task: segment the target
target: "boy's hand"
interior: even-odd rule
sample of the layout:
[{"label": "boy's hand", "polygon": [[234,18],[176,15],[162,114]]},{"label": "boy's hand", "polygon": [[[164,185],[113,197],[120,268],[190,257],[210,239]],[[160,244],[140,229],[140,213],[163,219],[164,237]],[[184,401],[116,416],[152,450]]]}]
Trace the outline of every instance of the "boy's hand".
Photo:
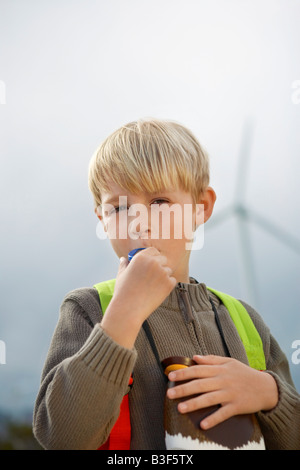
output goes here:
[{"label": "boy's hand", "polygon": [[156,248],[150,247],[140,252],[134,256],[130,263],[125,258],[121,258],[119,269],[116,279],[114,294],[101,323],[104,330],[118,343],[128,348],[132,348],[134,344],[136,337],[143,323],[150,315],[163,301],[170,293],[176,285],[177,281],[175,277],[173,277],[171,268],[167,266],[167,258],[161,254]]},{"label": "boy's hand", "polygon": [[126,258],[121,258],[119,270],[116,280],[114,295],[115,300],[119,297],[122,301],[122,305],[128,304],[130,310],[134,310],[139,317],[142,323],[163,301],[175,287],[177,281],[172,275],[172,270],[167,265],[167,258],[160,253],[156,248],[150,247],[136,254],[129,264]]},{"label": "boy's hand", "polygon": [[182,402],[178,405],[178,410],[182,413],[188,412],[210,406],[220,404],[221,406],[218,410],[207,417],[201,423],[201,428],[208,429],[218,424],[235,415],[253,413],[257,412],[261,410],[267,411],[275,407],[278,402],[278,391],[276,382],[272,375],[254,369],[246,365],[235,359],[210,355],[202,357],[197,355],[193,357],[197,365],[170,373],[168,377],[173,381],[190,380],[190,382],[169,389],[167,393],[169,398],[175,399],[186,397],[190,395],[199,394],[199,396]]}]

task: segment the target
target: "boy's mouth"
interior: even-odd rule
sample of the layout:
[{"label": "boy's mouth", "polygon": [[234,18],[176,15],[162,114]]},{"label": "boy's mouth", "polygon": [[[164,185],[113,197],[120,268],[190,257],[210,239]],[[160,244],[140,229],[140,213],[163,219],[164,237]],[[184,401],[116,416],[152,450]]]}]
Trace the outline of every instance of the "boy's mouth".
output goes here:
[{"label": "boy's mouth", "polygon": [[135,247],[136,248],[148,248],[153,246],[153,244],[150,239],[146,238],[148,239],[139,238],[139,240],[137,240],[137,245],[140,245]]},{"label": "boy's mouth", "polygon": [[157,249],[160,253],[161,250],[150,241],[152,240],[146,240],[140,239],[138,244],[137,242],[132,248],[132,249],[147,248],[153,247]]}]

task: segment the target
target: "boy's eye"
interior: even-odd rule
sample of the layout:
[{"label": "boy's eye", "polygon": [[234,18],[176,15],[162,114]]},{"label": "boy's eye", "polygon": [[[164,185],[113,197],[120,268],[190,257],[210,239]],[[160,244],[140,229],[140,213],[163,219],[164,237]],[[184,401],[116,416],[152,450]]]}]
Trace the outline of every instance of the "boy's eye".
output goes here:
[{"label": "boy's eye", "polygon": [[[125,206],[117,206],[112,209],[109,214],[115,213],[119,213],[121,211],[128,210],[129,208],[130,207],[123,205]],[[158,205],[166,203],[170,202],[164,199],[155,199],[155,200],[150,203],[153,204]]]},{"label": "boy's eye", "polygon": [[112,211],[113,212],[119,212],[124,210],[128,210],[128,207],[126,206],[119,206],[115,207]]},{"label": "boy's eye", "polygon": [[158,204],[168,203],[168,201],[163,199],[157,199],[153,201],[152,204],[156,204],[160,205]]}]

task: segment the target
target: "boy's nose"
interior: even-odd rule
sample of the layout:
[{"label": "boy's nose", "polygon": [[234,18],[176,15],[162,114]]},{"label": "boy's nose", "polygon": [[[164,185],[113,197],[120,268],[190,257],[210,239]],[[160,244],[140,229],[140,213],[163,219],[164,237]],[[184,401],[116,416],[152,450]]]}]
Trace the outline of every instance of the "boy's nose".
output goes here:
[{"label": "boy's nose", "polygon": [[131,234],[135,236],[135,238],[147,238],[149,237],[151,232],[150,228],[147,223],[141,222],[143,223],[133,224],[131,230],[129,225],[129,235],[131,235]]},{"label": "boy's nose", "polygon": [[129,232],[129,236],[131,236],[136,239],[139,238],[147,238],[150,236],[151,230],[151,221],[147,210],[144,206],[138,211],[138,215],[133,217],[129,224],[128,230]]}]

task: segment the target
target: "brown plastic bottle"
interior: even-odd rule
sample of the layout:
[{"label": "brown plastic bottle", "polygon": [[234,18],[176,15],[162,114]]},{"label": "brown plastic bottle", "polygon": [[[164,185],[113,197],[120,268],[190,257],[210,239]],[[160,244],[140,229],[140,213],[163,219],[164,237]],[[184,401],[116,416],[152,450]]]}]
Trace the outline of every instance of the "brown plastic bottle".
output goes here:
[{"label": "brown plastic bottle", "polygon": [[[184,399],[169,399],[166,394],[164,409],[164,421],[166,446],[167,450],[212,450],[216,449],[241,450],[265,450],[265,443],[258,423],[255,415],[240,415],[232,417],[208,430],[205,431],[200,428],[200,422],[206,417],[218,409],[220,405],[205,408],[188,413],[182,414],[177,410],[178,404]],[[167,376],[173,370],[186,367],[190,367],[196,364],[193,360],[187,357],[177,356],[173,356],[167,358],[162,361],[162,365]],[[168,381],[168,389],[185,382],[174,382]],[[191,396],[185,399],[192,398]]]}]

